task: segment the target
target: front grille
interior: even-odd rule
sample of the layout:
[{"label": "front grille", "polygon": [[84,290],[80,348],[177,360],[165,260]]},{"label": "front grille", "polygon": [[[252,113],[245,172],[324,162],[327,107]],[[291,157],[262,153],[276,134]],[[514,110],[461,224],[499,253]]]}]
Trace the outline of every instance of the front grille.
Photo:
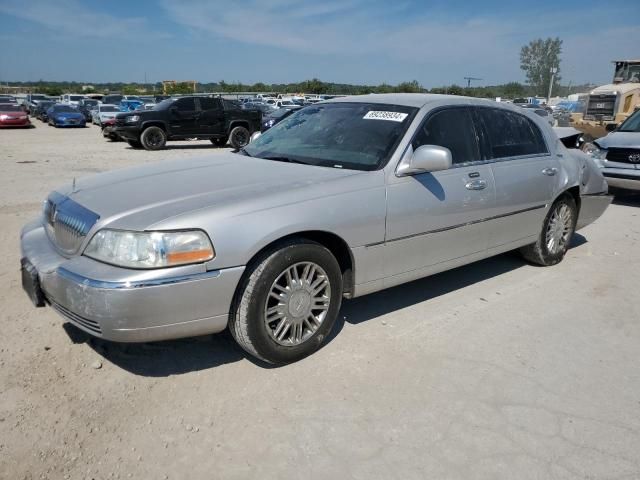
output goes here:
[{"label": "front grille", "polygon": [[45,225],[49,236],[52,242],[63,252],[69,254],[76,253],[80,247],[87,234],[99,218],[97,214],[89,210],[67,197],[54,192],[48,198],[45,204],[44,213]]},{"label": "front grille", "polygon": [[593,116],[597,119],[602,119],[602,117],[613,117],[614,113],[617,96],[614,94],[597,94],[589,96],[587,107],[584,115]]},{"label": "front grille", "polygon": [[48,300],[52,308],[53,308],[64,317],[70,321],[78,326],[82,327],[87,330],[94,334],[98,335],[102,335],[101,327],[99,323],[93,320],[87,319],[83,317],[72,312],[63,306],[54,301],[49,298]]},{"label": "front grille", "polygon": [[606,159],[613,162],[633,164],[640,165],[640,149],[616,148],[608,148]]}]

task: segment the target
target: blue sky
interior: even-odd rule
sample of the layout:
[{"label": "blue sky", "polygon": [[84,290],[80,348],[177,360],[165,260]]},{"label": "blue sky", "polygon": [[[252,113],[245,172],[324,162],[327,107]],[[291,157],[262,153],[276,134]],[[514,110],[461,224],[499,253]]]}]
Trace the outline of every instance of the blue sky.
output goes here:
[{"label": "blue sky", "polygon": [[563,83],[608,82],[612,76],[611,60],[619,58],[640,58],[640,1],[615,2],[538,0],[534,2],[487,0],[480,2],[453,0],[328,0],[324,1],[262,0],[141,0],[137,1],[49,0],[0,0],[0,43],[1,47],[0,80],[76,80],[85,82],[130,81],[159,81],[166,79],[207,81],[287,83],[316,77],[325,81],[365,84],[394,83],[416,79],[426,87],[465,82],[463,76],[481,77],[484,85],[525,80],[519,65],[520,46],[537,37],[559,36],[565,41],[562,59]]}]

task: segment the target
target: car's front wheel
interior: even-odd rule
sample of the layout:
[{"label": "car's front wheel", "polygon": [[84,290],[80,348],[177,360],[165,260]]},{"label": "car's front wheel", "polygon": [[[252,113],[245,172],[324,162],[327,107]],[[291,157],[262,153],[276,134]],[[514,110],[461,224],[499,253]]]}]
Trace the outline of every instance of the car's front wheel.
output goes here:
[{"label": "car's front wheel", "polygon": [[128,145],[134,149],[139,149],[143,148],[143,146],[141,142],[137,140],[129,139],[127,141]]},{"label": "car's front wheel", "polygon": [[247,145],[250,141],[250,133],[248,129],[242,126],[237,126],[232,129],[229,135],[229,142],[234,149],[239,149]]},{"label": "car's front wheel", "polygon": [[166,144],[167,136],[164,130],[156,126],[152,126],[145,129],[142,133],[140,140],[143,147],[147,150],[159,150],[163,148]]},{"label": "car's front wheel", "polygon": [[244,350],[261,360],[274,364],[284,364],[298,361],[319,349],[332,330],[340,308],[342,296],[342,277],[338,262],[328,249],[317,243],[301,239],[287,242],[267,252],[249,268],[235,300],[229,323],[232,335]]},{"label": "car's front wheel", "polygon": [[565,194],[558,199],[551,207],[544,221],[542,230],[536,242],[519,249],[524,258],[532,263],[544,266],[550,266],[559,263],[564,257],[568,249],[575,230],[577,219],[577,209],[575,201],[571,195]]}]

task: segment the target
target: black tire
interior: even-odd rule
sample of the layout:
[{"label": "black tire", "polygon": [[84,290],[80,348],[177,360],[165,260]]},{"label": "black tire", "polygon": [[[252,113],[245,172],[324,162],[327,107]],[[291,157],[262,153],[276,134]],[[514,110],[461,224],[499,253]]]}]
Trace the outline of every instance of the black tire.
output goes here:
[{"label": "black tire", "polygon": [[[297,361],[317,351],[331,332],[340,309],[342,297],[342,276],[338,262],[329,250],[320,244],[303,239],[295,239],[281,244],[267,251],[248,267],[236,295],[230,316],[229,325],[231,333],[240,346],[251,355],[266,362],[280,365]],[[298,321],[301,343],[280,344],[273,336],[277,334],[279,319],[273,320],[274,327],[268,326],[265,320],[265,314],[270,302],[274,302],[270,294],[275,282],[282,277],[288,269],[296,267],[304,275],[304,269],[301,262],[308,262],[320,268],[321,275],[315,278],[326,279],[330,289],[328,309],[314,332],[305,325],[306,314],[291,322],[291,304],[275,301],[289,317],[290,324]],[[289,335],[293,335],[295,327],[285,327]],[[327,298],[327,290],[323,290],[323,298]],[[312,283],[308,288],[314,288]]]},{"label": "black tire", "polygon": [[167,137],[166,132],[161,128],[156,126],[152,126],[146,128],[142,133],[140,137],[140,141],[143,147],[147,150],[159,150],[164,148],[166,143]]},{"label": "black tire", "polygon": [[108,136],[109,140],[113,142],[115,142],[120,141],[120,137],[116,134],[114,133],[110,133]]},{"label": "black tire", "polygon": [[143,146],[141,142],[137,140],[128,139],[127,142],[133,149],[139,149],[143,148]]},{"label": "black tire", "polygon": [[[574,198],[569,194],[564,194],[554,202],[544,220],[542,230],[536,242],[521,248],[520,253],[526,260],[532,263],[543,266],[549,266],[557,264],[562,261],[568,249],[575,230],[577,220],[578,212]],[[547,234],[553,227],[552,223],[555,215],[559,215],[561,211],[569,211],[570,217],[562,229],[563,232],[557,248],[550,251]]]},{"label": "black tire", "polygon": [[250,141],[250,133],[248,129],[242,126],[237,126],[232,129],[229,135],[229,142],[232,147],[237,150],[247,145]]},{"label": "black tire", "polygon": [[222,147],[226,146],[227,142],[228,142],[228,138],[211,138],[210,140],[212,144],[216,146],[217,147]]}]

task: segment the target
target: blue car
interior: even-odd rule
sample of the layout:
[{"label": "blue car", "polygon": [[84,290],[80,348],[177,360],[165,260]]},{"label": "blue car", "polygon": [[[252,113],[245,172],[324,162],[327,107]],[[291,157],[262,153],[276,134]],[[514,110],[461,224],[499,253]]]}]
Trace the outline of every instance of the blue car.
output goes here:
[{"label": "blue car", "polygon": [[124,99],[119,103],[119,108],[121,112],[129,112],[139,110],[144,110],[144,104],[141,100],[131,99]]},{"label": "blue car", "polygon": [[86,127],[86,121],[84,115],[77,109],[71,105],[61,104],[55,104],[47,110],[48,122],[49,125],[57,127]]}]

